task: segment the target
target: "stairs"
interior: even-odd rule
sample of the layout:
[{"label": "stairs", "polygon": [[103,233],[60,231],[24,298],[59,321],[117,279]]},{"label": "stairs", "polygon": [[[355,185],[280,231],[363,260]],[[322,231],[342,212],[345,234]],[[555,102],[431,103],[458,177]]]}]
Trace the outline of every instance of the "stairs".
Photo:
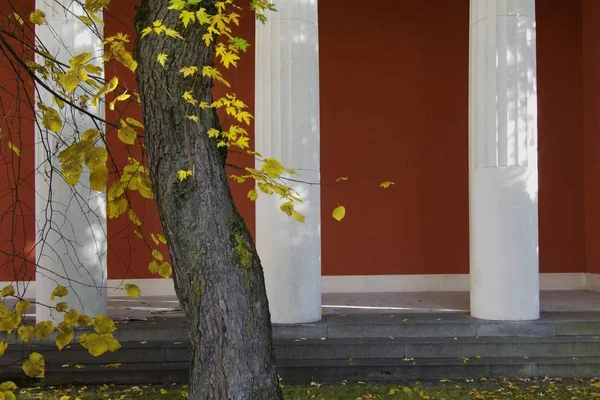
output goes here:
[{"label": "stairs", "polygon": [[[496,322],[476,320],[465,314],[398,314],[328,315],[322,321],[312,324],[274,326],[274,341],[279,373],[285,382],[295,383],[356,381],[395,382],[406,380],[474,379],[484,377],[530,377],[537,376],[592,377],[600,375],[600,313],[546,313],[536,322]],[[122,350],[95,359],[76,343],[61,352],[49,343],[38,344],[34,347],[18,343],[14,335],[8,339],[11,344],[0,362],[4,366],[0,371],[2,378],[23,379],[19,361],[33,350],[44,354],[48,373],[41,384],[80,383],[84,384],[103,383],[129,384],[186,382],[189,359],[186,337],[187,327],[183,320],[171,317],[120,324],[116,335],[122,343]],[[120,368],[110,368],[113,363],[121,363]]]}]

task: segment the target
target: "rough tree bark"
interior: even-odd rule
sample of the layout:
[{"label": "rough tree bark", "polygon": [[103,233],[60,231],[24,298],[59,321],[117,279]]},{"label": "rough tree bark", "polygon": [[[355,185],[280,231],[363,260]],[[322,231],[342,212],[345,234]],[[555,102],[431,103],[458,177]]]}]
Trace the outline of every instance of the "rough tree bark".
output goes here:
[{"label": "rough tree bark", "polygon": [[[160,19],[166,26],[175,28],[185,37],[185,41],[154,34],[136,40],[134,56],[139,65],[136,71],[141,98],[149,167],[163,229],[168,242],[176,291],[189,324],[191,363],[189,393],[191,399],[223,399],[273,400],[282,399],[276,373],[270,319],[262,268],[251,234],[233,202],[225,169],[226,151],[216,146],[216,140],[208,138],[207,131],[211,128],[222,130],[215,109],[202,110],[187,103],[181,98],[184,92],[193,89],[194,99],[212,103],[212,80],[198,76],[185,78],[178,70],[185,66],[197,66],[200,72],[203,65],[213,65],[214,46],[206,47],[201,39],[205,29],[198,24],[191,24],[186,30],[178,20],[178,12],[168,10],[169,0],[142,0],[137,12],[136,25],[140,29]],[[180,183],[177,178],[177,171],[193,169],[195,174]],[[166,68],[162,68],[156,59],[159,53],[169,54]],[[200,116],[200,123],[185,118],[192,114]],[[213,0],[205,0],[201,5],[209,10]]]}]

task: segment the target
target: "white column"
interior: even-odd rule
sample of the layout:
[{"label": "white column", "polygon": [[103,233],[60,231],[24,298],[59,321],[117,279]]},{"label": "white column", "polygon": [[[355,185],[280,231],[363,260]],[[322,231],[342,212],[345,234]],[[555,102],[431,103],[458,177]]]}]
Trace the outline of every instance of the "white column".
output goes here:
[{"label": "white column", "polygon": [[471,0],[470,20],[469,163],[471,315],[478,318],[494,320],[531,320],[539,318],[538,216],[536,44],[535,23],[535,0]]},{"label": "white column", "polygon": [[[66,105],[61,113],[64,124],[62,132],[57,134],[45,130],[39,121],[36,125],[36,140],[35,157],[37,170],[35,179],[36,197],[36,301],[43,304],[53,304],[64,300],[72,307],[89,315],[106,314],[107,308],[106,284],[107,280],[106,253],[107,249],[106,228],[106,194],[90,190],[88,183],[89,172],[85,166],[79,184],[73,187],[66,183],[60,172],[59,153],[89,128],[105,130],[102,123],[94,124],[93,119]],[[83,52],[92,52],[95,65],[102,66],[102,28],[98,23],[99,38],[76,16],[86,15],[79,4],[71,0],[36,0],[36,8],[45,12],[47,24],[36,26],[37,41],[43,44],[52,55],[62,62],[68,64],[70,58]],[[63,319],[55,311],[51,317],[49,308],[37,304],[36,320]],[[52,94],[36,83],[36,93],[46,105],[56,107]],[[59,283],[69,290],[69,296],[50,301],[51,293]],[[104,102],[100,102],[97,108],[88,103],[87,111],[100,118],[104,118]],[[36,61],[43,64],[44,58],[36,54]],[[36,107],[40,121],[42,115]]]},{"label": "white column", "polygon": [[[277,12],[268,14],[268,22],[264,25],[258,21],[256,27],[256,150],[265,156],[278,159],[287,167],[297,170],[300,175],[294,178],[308,182],[320,183],[319,102],[319,64],[317,0],[276,0]],[[260,195],[256,203],[256,238],[258,252],[263,264],[272,322],[277,323],[303,323],[321,320],[321,252],[320,185],[290,184],[301,196],[304,203],[295,208],[307,218],[301,224],[280,211],[280,200],[275,196]]]}]

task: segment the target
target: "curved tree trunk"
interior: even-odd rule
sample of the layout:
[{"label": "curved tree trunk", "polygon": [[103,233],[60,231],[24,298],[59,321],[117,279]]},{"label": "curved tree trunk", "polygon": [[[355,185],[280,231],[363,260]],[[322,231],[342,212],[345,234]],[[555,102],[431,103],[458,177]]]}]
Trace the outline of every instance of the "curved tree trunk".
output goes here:
[{"label": "curved tree trunk", "polygon": [[[136,21],[138,30],[160,19],[167,26],[178,30],[186,40],[153,34],[137,39],[134,55],[138,62],[137,77],[142,103],[149,167],[163,229],[166,236],[174,270],[173,275],[176,291],[188,321],[191,353],[190,399],[223,399],[274,400],[282,398],[277,378],[271,334],[270,318],[261,264],[250,233],[233,202],[225,169],[226,151],[217,148],[215,140],[208,137],[207,132],[210,128],[222,130],[214,109],[203,110],[186,103],[182,98],[183,92],[192,90],[195,100],[212,103],[212,80],[199,76],[185,78],[179,71],[181,67],[196,66],[200,72],[203,65],[213,65],[214,46],[207,48],[200,39],[205,29],[198,24],[191,24],[186,30],[178,20],[178,12],[168,10],[169,0],[141,0]],[[176,178],[178,170],[194,170],[194,175],[181,182]],[[158,53],[169,54],[165,69],[157,61]],[[186,115],[199,115],[200,123],[189,120]],[[204,0],[201,5],[210,10],[206,4],[214,0]]]}]

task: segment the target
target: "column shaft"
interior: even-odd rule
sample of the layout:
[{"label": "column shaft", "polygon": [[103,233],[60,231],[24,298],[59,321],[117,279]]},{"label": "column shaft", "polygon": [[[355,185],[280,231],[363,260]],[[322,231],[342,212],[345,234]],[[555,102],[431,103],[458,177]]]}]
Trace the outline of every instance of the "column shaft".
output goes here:
[{"label": "column shaft", "polygon": [[[67,183],[60,172],[59,154],[66,146],[81,138],[81,133],[91,128],[104,130],[103,124],[66,105],[60,112],[63,122],[63,131],[57,134],[48,131],[36,123],[36,146],[35,150],[36,170],[36,299],[41,304],[52,305],[62,300],[79,311],[90,315],[107,314],[106,218],[106,198],[104,193],[92,191],[88,186],[89,172],[84,165],[79,184],[73,187]],[[79,4],[71,0],[36,0],[36,8],[45,12],[47,24],[36,25],[36,37],[57,60],[68,64],[71,57],[88,51],[93,54],[94,63],[103,67],[102,26],[95,24],[101,36],[96,36],[77,16],[86,15]],[[36,93],[44,104],[58,109],[52,94],[40,85],[36,85]],[[52,316],[49,308],[38,304],[36,314],[37,321],[51,318],[62,319],[55,311]],[[50,301],[51,293],[58,284],[64,286],[69,290],[69,296]],[[99,117],[104,118],[104,102],[100,101],[97,107],[89,105],[88,112]],[[44,58],[36,53],[36,62],[44,64]],[[36,112],[42,116],[37,107]]]},{"label": "column shaft", "polygon": [[474,317],[495,320],[530,320],[539,318],[538,214],[537,123],[535,0],[471,0],[470,33],[469,142],[470,151],[469,168],[471,312]]},{"label": "column shaft", "polygon": [[[291,0],[279,0],[275,2],[278,12],[269,14],[266,25],[256,22],[256,150],[265,156],[278,159],[287,167],[297,170],[300,175],[294,179],[315,183],[320,183],[319,102],[319,65],[317,1]],[[263,264],[272,319],[273,323],[297,323],[312,322],[321,319],[321,277],[320,186],[289,182],[299,194],[304,202],[295,208],[307,218],[301,224],[280,211],[280,200],[275,196],[260,195],[256,203],[256,237],[258,252]]]}]

